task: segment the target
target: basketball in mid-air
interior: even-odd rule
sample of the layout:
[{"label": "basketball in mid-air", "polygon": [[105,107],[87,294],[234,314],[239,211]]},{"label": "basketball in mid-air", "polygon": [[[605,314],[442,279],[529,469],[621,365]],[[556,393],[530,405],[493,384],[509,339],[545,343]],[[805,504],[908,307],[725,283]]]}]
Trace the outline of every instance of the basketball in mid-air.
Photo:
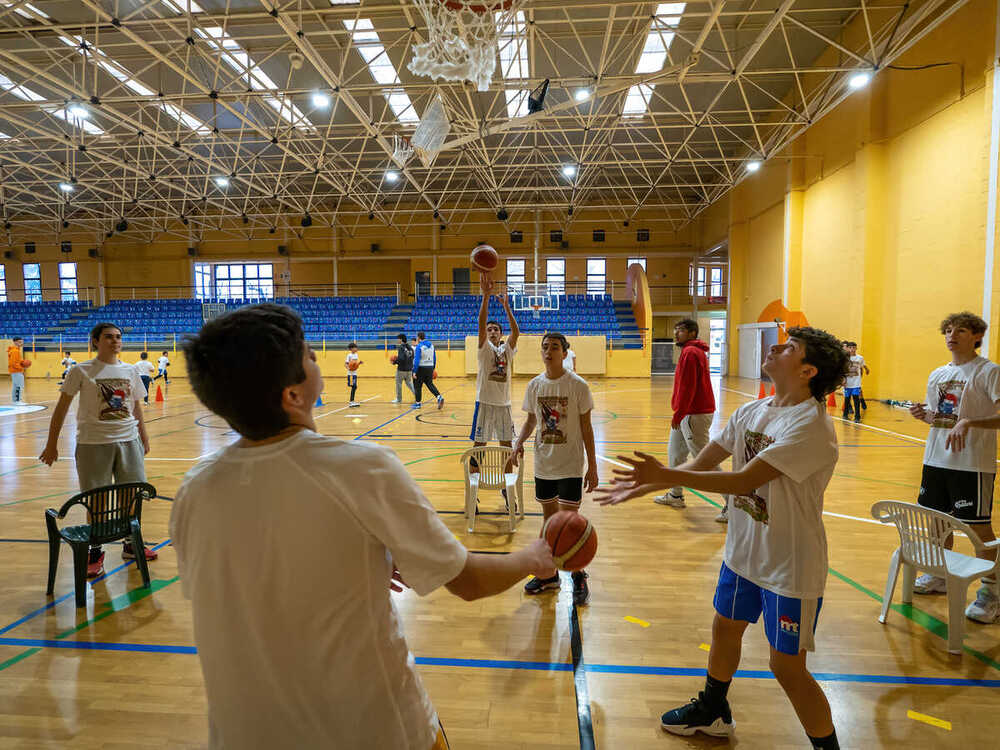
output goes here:
[{"label": "basketball in mid-air", "polygon": [[550,517],[543,526],[541,535],[549,544],[557,567],[563,570],[572,571],[581,570],[591,562],[597,551],[597,534],[589,520],[578,513],[571,511],[559,511]]},{"label": "basketball in mid-air", "polygon": [[21,363],[22,368],[26,369],[30,367],[32,363],[30,360],[23,360]]},{"label": "basketball in mid-air", "polygon": [[497,267],[499,263],[499,255],[495,249],[491,246],[486,244],[480,244],[473,249],[470,255],[470,262],[473,267],[481,272],[488,273],[494,271]]}]

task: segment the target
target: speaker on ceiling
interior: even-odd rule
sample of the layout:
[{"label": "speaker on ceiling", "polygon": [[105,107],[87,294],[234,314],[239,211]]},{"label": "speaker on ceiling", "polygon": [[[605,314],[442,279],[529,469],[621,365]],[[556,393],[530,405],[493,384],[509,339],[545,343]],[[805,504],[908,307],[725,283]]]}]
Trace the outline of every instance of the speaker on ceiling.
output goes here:
[{"label": "speaker on ceiling", "polygon": [[61,241],[60,249],[62,253],[68,254],[72,252],[72,242],[68,240]]},{"label": "speaker on ceiling", "polygon": [[380,251],[380,245],[377,243],[371,243],[370,248],[370,252],[374,254]]},{"label": "speaker on ceiling", "polygon": [[198,251],[197,247],[188,247],[187,249],[187,253],[190,257],[194,257],[198,255]]},{"label": "speaker on ceiling", "polygon": [[277,248],[277,253],[281,256],[288,256],[289,254],[288,247],[284,245],[279,245]]},{"label": "speaker on ceiling", "polygon": [[7,259],[11,259],[14,257],[14,253],[12,251],[8,250],[4,252],[4,258]]},{"label": "speaker on ceiling", "polygon": [[36,247],[34,241],[29,241],[25,243],[24,250],[25,254],[34,254],[36,251]]},{"label": "speaker on ceiling", "polygon": [[100,254],[97,248],[89,248],[88,251],[88,256],[91,258],[101,258]]}]

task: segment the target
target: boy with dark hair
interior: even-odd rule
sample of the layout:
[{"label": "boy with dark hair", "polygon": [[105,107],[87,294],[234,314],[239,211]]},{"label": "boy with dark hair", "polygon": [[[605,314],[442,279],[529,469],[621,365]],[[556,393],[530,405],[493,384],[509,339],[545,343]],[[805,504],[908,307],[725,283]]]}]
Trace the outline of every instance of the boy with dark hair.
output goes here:
[{"label": "boy with dark hair", "polygon": [[853,414],[855,423],[861,423],[861,410],[866,407],[862,395],[862,374],[867,375],[871,373],[865,362],[864,358],[857,354],[857,343],[852,341],[844,341],[843,345],[849,358],[849,367],[844,387],[844,406],[842,418],[846,420]]},{"label": "boy with dark hair", "polygon": [[[135,366],[121,361],[119,357],[122,346],[121,330],[115,323],[103,322],[93,328],[89,337],[97,357],[70,369],[62,386],[59,400],[53,411],[46,445],[39,459],[50,467],[58,458],[58,439],[69,407],[76,394],[81,393],[77,414],[77,440],[75,462],[81,492],[106,485],[145,481],[144,456],[149,453],[150,444],[144,423],[140,401],[147,392]],[[86,576],[95,578],[103,573],[104,554],[101,547],[91,547]],[[134,559],[136,552],[129,541],[124,541],[122,559]],[[147,560],[156,560],[157,553],[147,548],[142,551]]]},{"label": "boy with dark hair", "polygon": [[23,346],[23,338],[20,336],[14,336],[12,340],[12,345],[8,347],[8,368],[11,379],[11,400],[13,404],[19,404],[23,403],[25,386]]},{"label": "boy with dark hair", "polygon": [[427,340],[424,331],[418,331],[417,336],[418,342],[414,355],[416,369],[414,378],[415,384],[415,408],[422,407],[422,388],[425,384],[432,394],[436,396],[438,409],[442,409],[444,405],[444,399],[434,384],[433,379],[436,363],[436,354],[433,344]]},{"label": "boy with dark hair", "polygon": [[[594,404],[588,384],[576,373],[565,370],[564,360],[569,344],[564,334],[549,331],[542,338],[541,347],[545,371],[531,380],[526,389],[522,407],[528,416],[514,445],[510,463],[512,468],[523,458],[524,443],[535,432],[534,455],[535,498],[542,507],[544,520],[562,510],[578,512],[584,491],[591,493],[598,485],[595,447],[591,416]],[[532,595],[560,587],[558,572],[553,567],[541,575],[536,574],[525,586],[525,593]],[[581,606],[589,601],[588,574],[581,570],[572,573],[574,605]]]},{"label": "boy with dark hair", "polygon": [[[438,718],[414,666],[389,589],[400,591],[403,580],[422,597],[442,586],[467,601],[502,592],[532,572],[552,567],[551,553],[543,539],[505,556],[470,553],[456,540],[392,450],[367,441],[345,441],[316,433],[312,408],[323,387],[321,374],[296,314],[288,308],[267,304],[241,308],[211,321],[183,344],[192,388],[199,399],[243,437],[196,464],[186,476],[173,504],[170,528],[184,594],[191,599],[196,643],[206,686],[212,747],[447,749]],[[255,377],[233,378],[232,372],[253,372]]]},{"label": "boy with dark hair", "polygon": [[395,378],[396,398],[390,403],[402,403],[402,387],[404,383],[414,396],[413,376],[414,350],[408,342],[407,337],[403,332],[397,335],[399,342],[396,355],[396,374]]},{"label": "boy with dark hair", "polygon": [[519,327],[506,295],[499,297],[505,311],[511,332],[506,341],[502,339],[502,327],[498,321],[488,320],[488,307],[493,284],[489,274],[483,273],[479,275],[482,297],[478,320],[479,347],[478,352],[478,370],[476,388],[476,400],[470,437],[475,446],[481,446],[492,440],[496,440],[503,446],[511,446],[514,435],[510,390],[512,367],[520,332]]},{"label": "boy with dark hair", "polygon": [[57,384],[61,386],[65,380],[67,374],[72,367],[78,364],[76,360],[71,357],[71,352],[65,351],[63,359],[61,361],[61,365],[64,369]]},{"label": "boy with dark hair", "polygon": [[152,381],[153,365],[148,359],[148,352],[144,351],[140,354],[140,360],[135,365],[145,389],[144,404],[149,404],[149,392]]},{"label": "boy with dark hair", "polygon": [[158,374],[153,378],[157,381],[160,377],[164,378],[165,384],[169,385],[170,382],[167,375],[167,371],[170,364],[168,355],[168,351],[163,351],[158,361]]},{"label": "boy with dark hair", "polygon": [[[984,320],[970,311],[949,315],[941,324],[940,329],[952,358],[950,363],[936,369],[929,375],[926,402],[913,405],[909,410],[913,417],[930,425],[925,451],[918,504],[949,514],[967,523],[984,543],[996,539],[991,523],[997,449],[996,431],[1000,426],[1000,367],[977,353],[987,328]],[[967,618],[987,624],[996,623],[1000,609],[996,580],[983,578],[975,600],[965,609]],[[921,594],[944,593],[947,589],[945,579],[923,573],[916,579],[914,591]],[[995,560],[996,548],[981,554],[986,559]],[[953,535],[944,540],[947,548],[953,548]]]},{"label": "boy with dark hair", "polygon": [[[668,462],[670,467],[675,467],[698,455],[708,442],[710,429],[715,413],[715,400],[709,373],[708,345],[698,338],[699,326],[694,319],[683,319],[674,326],[674,344],[682,349],[675,370],[671,407],[673,411],[668,447]],[[677,486],[670,489],[668,493],[654,498],[654,502],[677,508],[685,507],[683,487]],[[715,520],[723,523],[727,521],[727,512],[725,507]]]},{"label": "boy with dark hair", "polygon": [[363,362],[358,353],[358,344],[352,341],[348,346],[348,352],[344,364],[347,375],[347,385],[350,390],[349,395],[349,407],[358,407],[361,405],[356,400],[356,394],[358,378],[357,374],[357,370]]},{"label": "boy with dark hair", "polygon": [[[631,468],[617,471],[612,486],[599,491],[601,505],[617,504],[658,489],[680,484],[699,490],[726,494],[730,510],[725,552],[714,600],[715,614],[705,689],[692,702],[662,714],[661,728],[674,734],[691,735],[698,731],[715,736],[731,736],[734,727],[726,695],[740,660],[743,631],[763,613],[765,633],[770,645],[770,668],[792,703],[814,749],[839,749],[828,700],[806,667],[806,654],[814,649],[814,632],[820,611],[827,572],[827,545],[822,515],[824,493],[839,455],[835,433],[823,399],[841,385],[849,362],[840,342],[825,331],[803,327],[787,329],[787,342],[772,347],[762,368],[775,384],[775,396],[749,402],[737,409],[722,432],[692,461],[676,469],[665,467],[651,455],[636,453],[634,458],[618,457]],[[733,471],[721,471],[716,468],[732,455]]]}]

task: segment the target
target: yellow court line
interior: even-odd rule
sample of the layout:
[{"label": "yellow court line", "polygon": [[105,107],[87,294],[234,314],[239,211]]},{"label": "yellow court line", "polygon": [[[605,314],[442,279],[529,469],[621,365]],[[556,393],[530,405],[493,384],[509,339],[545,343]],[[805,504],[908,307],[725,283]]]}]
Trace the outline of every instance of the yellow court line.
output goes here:
[{"label": "yellow court line", "polygon": [[933,726],[951,731],[952,730],[952,726],[951,722],[911,710],[907,710],[907,717]]},{"label": "yellow court line", "polygon": [[624,620],[631,623],[636,624],[644,628],[648,628],[650,625],[650,623],[630,615],[624,617]]}]

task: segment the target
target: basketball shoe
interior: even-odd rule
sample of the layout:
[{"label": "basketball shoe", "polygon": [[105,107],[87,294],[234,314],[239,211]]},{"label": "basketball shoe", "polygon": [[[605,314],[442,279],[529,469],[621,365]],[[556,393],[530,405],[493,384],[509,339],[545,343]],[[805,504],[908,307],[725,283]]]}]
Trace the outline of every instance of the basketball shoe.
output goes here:
[{"label": "basketball shoe", "polygon": [[939,577],[928,574],[922,574],[915,579],[914,586],[914,592],[918,594],[924,594],[947,593],[947,586],[944,578]]},{"label": "basketball shoe", "polygon": [[714,520],[719,523],[728,523],[728,505],[724,505],[719,513]]},{"label": "basketball shoe", "polygon": [[732,735],[734,728],[730,707],[725,699],[717,706],[710,706],[705,699],[705,693],[702,691],[687,704],[664,713],[661,718],[661,726],[665,731],[678,735],[690,736],[699,731],[711,736],[724,737]]},{"label": "basketball shoe", "polygon": [[524,589],[525,593],[531,595],[539,594],[547,590],[558,590],[560,587],[560,580],[557,572],[553,577],[545,579],[540,579],[537,577],[533,577],[525,584]]},{"label": "basketball shoe", "polygon": [[[131,543],[123,543],[122,558],[125,560],[132,560],[136,558],[135,552]],[[145,559],[148,561],[156,560],[158,556],[156,552],[146,547],[143,548]]]},{"label": "basketball shoe", "polygon": [[661,505],[664,505],[676,508],[685,508],[686,506],[683,494],[679,495],[675,495],[672,491],[668,493],[654,497],[654,502]]},{"label": "basketball shoe", "polygon": [[104,552],[99,548],[92,548],[89,554],[87,570],[87,578],[96,578],[104,573],[103,563],[105,558]]},{"label": "basketball shoe", "polygon": [[992,624],[996,622],[1000,613],[1000,602],[993,588],[984,584],[978,589],[976,600],[969,605],[965,611],[966,618],[985,624]]},{"label": "basketball shoe", "polygon": [[573,603],[577,606],[582,606],[587,604],[589,600],[589,587],[587,583],[588,574],[583,570],[572,572],[573,588]]}]

